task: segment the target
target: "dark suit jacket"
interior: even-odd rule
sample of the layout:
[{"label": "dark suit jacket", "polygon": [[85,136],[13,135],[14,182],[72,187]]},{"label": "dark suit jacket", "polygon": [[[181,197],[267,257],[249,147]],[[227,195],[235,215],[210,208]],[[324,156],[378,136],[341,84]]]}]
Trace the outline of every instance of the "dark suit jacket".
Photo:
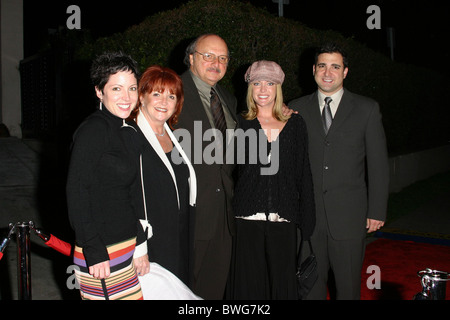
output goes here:
[{"label": "dark suit jacket", "polygon": [[[191,161],[196,172],[198,192],[197,193],[195,233],[195,240],[210,240],[216,230],[219,219],[219,215],[226,215],[230,234],[234,236],[234,217],[231,202],[233,193],[234,185],[232,174],[234,167],[232,164],[206,164],[202,158],[202,164],[194,163],[195,158],[194,155],[195,144],[202,143],[202,153],[206,146],[210,145],[212,141],[198,141],[194,140],[194,121],[202,121],[202,127],[201,136],[208,129],[212,129],[205,111],[197,89],[192,78],[189,71],[185,71],[182,76],[184,91],[184,105],[181,113],[179,117],[179,121],[175,129],[180,128],[187,129],[191,134]],[[236,111],[237,107],[237,99],[223,87],[217,84],[216,88],[219,94],[225,102],[237,125]]]},{"label": "dark suit jacket", "polygon": [[289,105],[293,110],[298,110],[306,122],[309,136],[309,153],[315,193],[317,215],[326,215],[330,232],[334,239],[339,240],[359,238],[365,235],[366,218],[385,221],[387,206],[389,178],[389,167],[385,135],[378,103],[370,99],[345,90],[327,136],[324,132],[321,118],[317,91],[310,95],[292,101]]}]

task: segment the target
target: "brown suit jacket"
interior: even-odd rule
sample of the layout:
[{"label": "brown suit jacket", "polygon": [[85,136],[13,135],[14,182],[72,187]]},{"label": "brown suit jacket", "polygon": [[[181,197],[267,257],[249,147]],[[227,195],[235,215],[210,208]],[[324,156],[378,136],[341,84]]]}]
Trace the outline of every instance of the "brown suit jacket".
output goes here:
[{"label": "brown suit jacket", "polygon": [[[191,133],[191,161],[196,173],[198,190],[197,195],[195,227],[195,240],[210,240],[216,230],[219,219],[219,215],[226,215],[229,230],[231,235],[234,235],[234,217],[231,202],[233,193],[234,185],[232,174],[234,168],[234,164],[209,164],[205,163],[203,157],[201,163],[196,163],[194,153],[196,151],[203,150],[213,142],[209,141],[199,141],[206,130],[211,129],[211,126],[202,104],[198,91],[188,70],[182,74],[183,85],[184,89],[184,105],[181,113],[179,117],[179,121],[175,129],[179,128],[183,128],[187,130]],[[236,98],[221,86],[217,83],[216,88],[220,96],[224,99],[227,106],[237,125],[236,111],[237,107],[237,103]],[[198,131],[200,127],[194,128],[194,121],[201,121],[201,132]],[[201,142],[201,148],[194,149]],[[195,130],[197,130],[197,135],[195,135]]]}]

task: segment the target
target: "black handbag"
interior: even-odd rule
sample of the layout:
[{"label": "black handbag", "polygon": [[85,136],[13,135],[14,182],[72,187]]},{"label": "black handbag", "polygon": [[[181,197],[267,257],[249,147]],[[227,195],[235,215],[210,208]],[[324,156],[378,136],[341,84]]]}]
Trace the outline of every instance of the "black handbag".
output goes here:
[{"label": "black handbag", "polygon": [[312,249],[311,241],[308,241],[310,249],[310,255],[302,263],[300,251],[298,254],[297,269],[296,277],[297,276],[298,297],[299,301],[305,299],[317,280],[318,277],[317,264],[316,258]]}]

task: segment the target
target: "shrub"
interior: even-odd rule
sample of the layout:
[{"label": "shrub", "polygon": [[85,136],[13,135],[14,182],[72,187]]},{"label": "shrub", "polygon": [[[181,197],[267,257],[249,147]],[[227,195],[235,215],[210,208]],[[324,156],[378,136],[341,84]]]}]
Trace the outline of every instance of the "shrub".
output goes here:
[{"label": "shrub", "polygon": [[316,88],[312,75],[312,49],[324,41],[331,40],[340,44],[348,51],[350,64],[349,73],[344,86],[351,91],[371,97],[380,103],[390,152],[399,151],[406,147],[421,148],[429,145],[430,139],[436,143],[449,141],[450,135],[443,117],[450,117],[449,108],[435,99],[443,92],[447,92],[448,84],[441,76],[431,71],[393,62],[383,55],[370,50],[365,46],[334,31],[318,31],[307,27],[298,22],[274,16],[263,9],[257,8],[247,3],[230,0],[200,0],[189,2],[176,9],[163,12],[147,17],[142,23],[133,26],[123,32],[88,43],[81,47],[77,54],[79,59],[92,59],[94,55],[109,50],[122,50],[132,55],[143,69],[154,63],[170,67],[181,74],[186,68],[182,63],[186,46],[193,39],[202,33],[217,33],[227,42],[232,57],[226,75],[221,83],[226,86],[243,102],[246,86],[243,76],[248,66],[254,61],[262,59],[277,61],[287,75],[282,89],[287,101],[311,92]]}]

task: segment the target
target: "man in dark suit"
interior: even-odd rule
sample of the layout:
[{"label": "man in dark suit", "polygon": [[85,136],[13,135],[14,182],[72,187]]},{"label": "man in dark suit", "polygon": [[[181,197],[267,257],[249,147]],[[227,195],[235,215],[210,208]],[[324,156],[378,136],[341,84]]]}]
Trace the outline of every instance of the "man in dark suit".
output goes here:
[{"label": "man in dark suit", "polygon": [[[316,227],[310,241],[317,258],[319,277],[307,299],[326,299],[328,275],[330,267],[334,274],[337,299],[360,299],[361,274],[365,248],[365,233],[375,231],[382,227],[386,216],[389,178],[389,171],[386,141],[378,103],[371,99],[350,92],[343,87],[343,82],[348,73],[347,56],[337,45],[327,44],[318,50],[313,67],[313,75],[318,87],[317,91],[312,94],[292,101],[289,106],[301,114],[307,125],[309,140],[309,153],[314,185],[316,208]],[[330,106],[331,116],[329,120],[322,119],[322,110],[326,110]],[[331,122],[329,129],[326,128],[326,121]]]},{"label": "man in dark suit", "polygon": [[[236,112],[237,106],[236,98],[218,83],[226,73],[229,56],[228,48],[224,40],[217,35],[207,34],[199,37],[190,44],[186,50],[185,62],[189,68],[181,77],[183,81],[184,91],[184,104],[177,127],[188,130],[191,137],[191,158],[197,177],[197,184],[198,188],[195,215],[193,290],[196,294],[205,299],[223,299],[230,264],[232,237],[234,233],[234,217],[232,212],[231,201],[234,186],[232,177],[233,165],[227,164],[223,157],[212,155],[213,159],[206,159],[210,154],[212,140],[203,142],[205,131],[211,129],[219,129],[213,114],[211,102],[211,88],[215,89],[219,97],[223,113],[222,122],[227,129],[235,129],[237,124]],[[216,147],[222,147],[219,143]]]}]

